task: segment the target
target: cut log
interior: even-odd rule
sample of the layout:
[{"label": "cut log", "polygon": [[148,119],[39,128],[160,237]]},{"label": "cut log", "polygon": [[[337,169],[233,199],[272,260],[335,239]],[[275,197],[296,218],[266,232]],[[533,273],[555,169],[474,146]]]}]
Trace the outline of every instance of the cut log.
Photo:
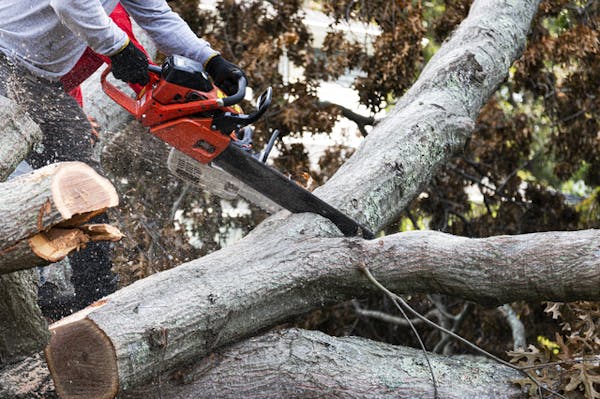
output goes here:
[{"label": "cut log", "polygon": [[[102,301],[83,310],[65,318],[51,326],[53,345],[46,348],[45,353],[49,370],[53,376],[60,375],[60,378],[54,378],[56,390],[61,398],[112,398],[116,396],[118,391],[118,376],[116,364],[115,352],[110,339],[85,316],[96,307],[104,305]],[[71,353],[60,348],[71,348],[76,351]]]},{"label": "cut log", "polygon": [[115,227],[104,225],[93,225],[82,227],[80,225],[107,208],[118,205],[118,197],[116,191],[110,182],[96,173],[91,167],[79,162],[63,162],[45,167],[0,184],[0,274],[55,262],[63,258],[69,253],[82,247],[90,240],[117,240],[122,236]]}]

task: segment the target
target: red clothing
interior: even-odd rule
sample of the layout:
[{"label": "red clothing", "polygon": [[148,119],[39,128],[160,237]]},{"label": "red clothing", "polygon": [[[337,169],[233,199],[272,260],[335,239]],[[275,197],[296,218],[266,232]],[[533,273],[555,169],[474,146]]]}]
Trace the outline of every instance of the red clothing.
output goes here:
[{"label": "red clothing", "polygon": [[[110,64],[110,58],[96,53],[88,47],[75,66],[66,74],[61,79],[64,88],[71,96],[75,98],[80,105],[83,105],[83,99],[80,84],[95,72],[104,63]],[[129,16],[119,2],[110,16],[119,28],[121,28],[127,34],[131,42],[143,51],[148,55],[142,45],[138,42],[133,33],[132,26]],[[141,91],[143,86],[136,84],[130,84],[130,86],[137,94]]]}]

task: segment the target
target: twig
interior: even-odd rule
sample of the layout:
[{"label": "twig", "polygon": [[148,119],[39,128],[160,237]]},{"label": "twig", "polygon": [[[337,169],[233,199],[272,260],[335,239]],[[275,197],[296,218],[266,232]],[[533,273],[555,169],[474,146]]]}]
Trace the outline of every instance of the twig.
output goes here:
[{"label": "twig", "polygon": [[[382,321],[402,326],[409,326],[412,322],[412,324],[417,325],[423,323],[422,319],[415,318],[408,320],[388,314],[383,312],[363,309],[360,306],[357,301],[353,301],[354,310],[357,315],[365,317],[372,318]],[[426,318],[440,318],[440,313],[436,310],[432,310],[425,314]]]},{"label": "twig", "polygon": [[512,332],[513,342],[513,349],[516,350],[526,347],[525,328],[523,324],[519,319],[516,313],[509,304],[505,304],[498,308],[503,313],[506,318],[508,322]]},{"label": "twig", "polygon": [[366,116],[357,113],[341,105],[333,103],[326,101],[322,101],[318,103],[319,108],[324,108],[329,106],[333,106],[339,109],[344,117],[355,123],[358,127],[363,137],[365,137],[369,134],[366,130],[366,126],[374,126],[377,122],[374,117]]},{"label": "twig", "polygon": [[[496,362],[519,372],[528,378],[539,387],[539,391],[543,390],[562,399],[568,399],[562,394],[544,386],[533,376],[521,367],[517,366],[494,355],[479,347],[466,339],[451,331],[431,321],[413,309],[404,299],[390,291],[378,281],[374,277],[364,263],[358,267],[374,285],[388,296],[405,315],[404,308],[414,316],[422,320],[425,324],[449,335],[470,348]],[[432,368],[427,357],[427,359],[430,369]],[[437,387],[434,386],[437,394]],[[539,398],[542,398],[541,393]]]},{"label": "twig", "polygon": [[174,220],[175,219],[175,215],[180,206],[182,201],[184,200],[188,193],[191,187],[190,183],[185,183],[180,194],[173,204],[171,208],[170,216],[170,220]]}]

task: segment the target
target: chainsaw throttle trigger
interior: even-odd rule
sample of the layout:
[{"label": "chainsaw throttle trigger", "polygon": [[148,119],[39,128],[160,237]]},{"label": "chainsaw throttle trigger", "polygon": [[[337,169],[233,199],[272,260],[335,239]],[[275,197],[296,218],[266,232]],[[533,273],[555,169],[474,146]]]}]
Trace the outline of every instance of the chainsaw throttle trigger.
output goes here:
[{"label": "chainsaw throttle trigger", "polygon": [[[248,114],[238,114],[230,112],[225,112],[214,117],[211,126],[213,130],[219,130],[224,134],[228,134],[235,130],[239,129],[255,122],[264,114],[271,103],[272,97],[272,89],[270,86],[258,99],[255,112]],[[232,97],[227,97],[222,100],[228,99]]]},{"label": "chainsaw throttle trigger", "polygon": [[162,72],[162,67],[158,65],[150,64],[148,66],[148,71],[153,74],[160,76],[161,76]]}]

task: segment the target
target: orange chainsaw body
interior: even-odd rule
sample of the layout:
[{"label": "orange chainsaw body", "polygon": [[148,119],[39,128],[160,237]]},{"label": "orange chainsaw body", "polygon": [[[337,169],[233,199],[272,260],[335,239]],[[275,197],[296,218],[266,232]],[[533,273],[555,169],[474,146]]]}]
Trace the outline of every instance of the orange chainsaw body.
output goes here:
[{"label": "orange chainsaw body", "polygon": [[154,74],[150,74],[150,81],[136,98],[132,98],[108,81],[107,77],[110,71],[110,67],[103,72],[101,79],[103,89],[107,95],[129,112],[145,126],[150,128],[150,133],[176,148],[191,157],[205,164],[210,162],[222,152],[229,144],[232,138],[213,127],[213,115],[215,111],[236,113],[234,108],[225,106],[219,101],[222,96],[220,90],[214,87],[209,91],[200,91],[169,82]]}]

